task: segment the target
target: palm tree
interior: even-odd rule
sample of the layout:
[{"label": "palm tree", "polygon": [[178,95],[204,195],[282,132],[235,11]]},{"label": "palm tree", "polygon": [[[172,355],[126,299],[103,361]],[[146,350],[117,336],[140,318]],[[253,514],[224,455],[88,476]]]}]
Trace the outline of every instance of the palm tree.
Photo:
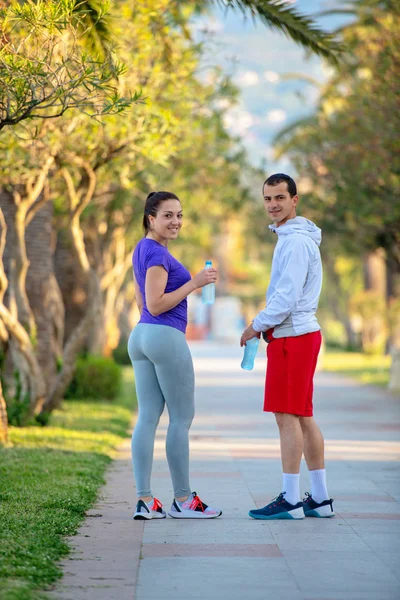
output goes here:
[{"label": "palm tree", "polygon": [[[255,20],[259,19],[263,23],[270,28],[283,34],[307,50],[333,63],[337,63],[341,48],[335,36],[320,29],[310,17],[302,14],[295,8],[283,0],[209,0],[209,3],[197,2],[197,10],[202,13],[205,4],[216,4],[228,10],[239,11],[245,16],[249,16]],[[77,0],[76,7],[77,12],[85,15],[86,24],[91,26],[87,28],[87,40],[91,48],[106,51],[111,37],[109,24],[102,11],[102,0],[89,0],[81,1]],[[171,5],[171,12],[177,17],[182,6],[189,3],[182,0],[172,0]]]},{"label": "palm tree", "polygon": [[249,15],[254,19],[258,19],[267,26],[285,35],[304,48],[319,56],[323,57],[330,62],[337,63],[341,48],[340,44],[336,41],[333,35],[320,29],[310,17],[302,14],[294,7],[282,0],[214,0],[215,3],[228,9],[238,10],[246,16]]},{"label": "palm tree", "polygon": [[[200,1],[196,2],[198,11],[203,11],[206,4],[216,4],[229,10],[239,11],[245,16],[250,16],[255,20],[259,19],[264,24],[274,30],[284,34],[305,49],[333,63],[337,63],[341,50],[341,46],[334,35],[319,28],[309,16],[301,14],[298,10],[284,0],[210,0],[206,3]],[[110,22],[106,14],[104,2],[100,0],[76,0],[76,11],[77,15],[86,17],[82,21],[82,26],[85,31],[85,38],[89,48],[103,54],[108,53],[112,35]],[[171,12],[178,16],[181,7],[189,2],[182,0],[171,0]],[[338,12],[354,12],[354,2],[350,2]],[[382,0],[388,4],[393,4],[394,0]],[[365,0],[378,4],[381,0]],[[13,0],[6,0],[5,4],[10,4]]]}]

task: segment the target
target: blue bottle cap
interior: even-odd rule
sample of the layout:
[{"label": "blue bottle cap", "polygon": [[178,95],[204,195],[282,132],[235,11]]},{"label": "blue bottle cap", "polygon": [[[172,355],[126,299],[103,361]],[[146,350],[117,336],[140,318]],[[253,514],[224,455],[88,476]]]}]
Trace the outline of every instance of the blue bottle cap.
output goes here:
[{"label": "blue bottle cap", "polygon": [[207,260],[205,264],[207,268],[208,267],[212,266],[212,262],[211,260]]}]

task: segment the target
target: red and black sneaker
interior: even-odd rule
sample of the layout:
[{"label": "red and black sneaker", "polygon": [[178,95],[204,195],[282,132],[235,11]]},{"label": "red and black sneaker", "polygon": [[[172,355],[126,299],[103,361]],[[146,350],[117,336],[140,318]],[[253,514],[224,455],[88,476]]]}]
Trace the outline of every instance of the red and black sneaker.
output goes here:
[{"label": "red and black sneaker", "polygon": [[166,518],[166,513],[162,507],[162,503],[158,499],[154,498],[149,504],[143,501],[144,500],[139,500],[136,507],[136,511],[134,515],[133,519],[138,520],[145,520]]},{"label": "red and black sneaker", "polygon": [[192,493],[185,502],[180,502],[175,499],[172,504],[171,509],[168,514],[173,518],[182,519],[207,519],[219,517],[222,513],[222,511],[208,506],[197,496],[196,492],[192,492]]}]

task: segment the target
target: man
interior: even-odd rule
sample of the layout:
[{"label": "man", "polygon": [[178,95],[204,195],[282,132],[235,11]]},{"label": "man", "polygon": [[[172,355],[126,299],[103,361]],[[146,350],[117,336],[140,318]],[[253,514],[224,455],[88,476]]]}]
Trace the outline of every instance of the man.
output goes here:
[{"label": "man", "polygon": [[[299,201],[295,182],[287,175],[279,173],[271,176],[264,182],[263,191],[266,212],[273,222],[269,227],[278,237],[272,263],[271,279],[267,292],[267,306],[255,318],[251,325],[243,332],[240,343],[243,347],[246,342],[261,333],[268,343],[264,411],[273,412],[279,428],[283,474],[282,492],[269,504],[258,510],[250,510],[249,515],[256,519],[300,519],[306,517],[334,517],[333,502],[327,493],[324,459],[324,440],[321,432],[313,417],[313,379],[321,343],[320,327],[315,316],[322,284],[322,268],[319,247],[321,240],[321,230],[313,223],[305,218],[296,216],[296,208]],[[304,453],[311,480],[311,492],[303,502],[300,498],[299,475],[301,458]]]}]

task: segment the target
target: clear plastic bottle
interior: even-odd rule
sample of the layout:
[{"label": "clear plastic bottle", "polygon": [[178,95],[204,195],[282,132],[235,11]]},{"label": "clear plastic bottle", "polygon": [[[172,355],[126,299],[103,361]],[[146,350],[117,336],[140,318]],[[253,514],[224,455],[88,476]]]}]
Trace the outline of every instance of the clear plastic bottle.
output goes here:
[{"label": "clear plastic bottle", "polygon": [[256,357],[260,341],[258,336],[247,341],[244,350],[244,354],[243,359],[241,364],[241,368],[248,371],[253,370],[255,357]]},{"label": "clear plastic bottle", "polygon": [[[202,288],[202,300],[203,304],[208,304],[212,305],[214,303],[215,299],[215,285],[214,283],[210,283]],[[205,264],[205,269],[211,268],[212,266],[212,261],[208,260]]]}]

